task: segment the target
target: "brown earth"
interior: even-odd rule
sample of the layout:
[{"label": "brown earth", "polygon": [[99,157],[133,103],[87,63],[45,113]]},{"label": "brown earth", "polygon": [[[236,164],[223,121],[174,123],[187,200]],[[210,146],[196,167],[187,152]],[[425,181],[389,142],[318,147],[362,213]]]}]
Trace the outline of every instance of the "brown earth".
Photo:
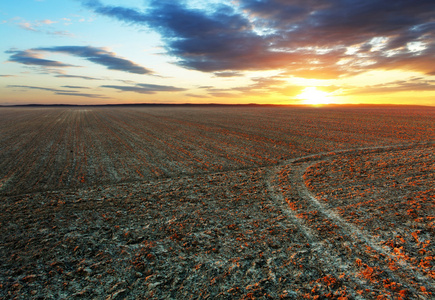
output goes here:
[{"label": "brown earth", "polygon": [[236,299],[268,298],[299,299],[431,299],[435,290],[434,276],[435,166],[434,153],[435,109],[414,107],[322,108],[256,108],[87,108],[0,109],[1,234],[0,245],[0,299],[178,299],[201,298]]}]

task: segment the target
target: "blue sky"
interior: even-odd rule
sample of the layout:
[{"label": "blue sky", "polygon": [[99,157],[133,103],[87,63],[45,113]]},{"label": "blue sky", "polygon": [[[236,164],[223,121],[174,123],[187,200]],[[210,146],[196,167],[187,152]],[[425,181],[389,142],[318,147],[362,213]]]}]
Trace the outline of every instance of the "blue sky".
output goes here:
[{"label": "blue sky", "polygon": [[435,5],[434,1],[314,0],[244,0],[230,1],[208,0],[144,0],[21,0],[0,2],[0,32],[2,39],[0,46],[0,104],[60,103],[83,104],[126,103],[263,103],[290,104],[345,103],[385,103],[435,105],[435,68],[433,64],[435,54]]}]

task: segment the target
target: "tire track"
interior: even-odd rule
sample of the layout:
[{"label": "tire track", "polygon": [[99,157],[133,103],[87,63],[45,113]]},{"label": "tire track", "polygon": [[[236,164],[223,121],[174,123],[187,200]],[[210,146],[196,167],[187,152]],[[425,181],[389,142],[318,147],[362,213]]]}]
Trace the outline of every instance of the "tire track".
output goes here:
[{"label": "tire track", "polygon": [[[270,170],[267,186],[274,200],[287,214],[311,243],[313,243],[318,254],[326,258],[322,263],[336,275],[343,272],[354,274],[349,279],[353,289],[352,294],[356,299],[355,290],[364,288],[368,282],[372,289],[381,295],[385,293],[384,287],[379,283],[380,279],[387,280],[392,280],[410,292],[415,296],[420,294],[418,289],[423,286],[432,290],[435,286],[433,281],[422,274],[413,266],[393,255],[370,236],[370,233],[360,229],[345,220],[332,210],[327,208],[311,194],[304,182],[303,175],[309,167],[319,162],[329,160],[344,154],[392,151],[410,149],[415,147],[435,144],[431,142],[425,143],[362,148],[320,153],[289,160]],[[399,270],[391,271],[388,267],[388,261],[398,261]],[[326,233],[317,230],[326,223],[336,229]],[[375,273],[380,278],[369,282],[362,280],[361,275],[369,279]],[[284,189],[278,178],[284,174],[286,178],[280,180],[291,186]],[[344,261],[342,253],[348,252]],[[368,273],[367,271],[379,270],[378,274],[374,272]],[[371,253],[367,253],[364,249],[371,249]],[[372,263],[364,264],[361,259]],[[336,241],[337,237],[333,235],[338,235],[340,240]],[[378,259],[375,264],[373,258]]]},{"label": "tire track", "polygon": [[[376,241],[372,238],[370,233],[363,229],[359,229],[352,223],[348,222],[331,209],[326,208],[308,189],[304,183],[302,186],[302,193],[312,201],[313,205],[323,214],[329,219],[334,221],[349,236],[354,237],[362,241],[366,245],[392,260],[398,260],[398,265],[400,269],[404,274],[409,273],[413,277],[425,285],[435,287],[435,282],[424,276],[418,269],[411,265],[403,259],[397,257],[391,254],[391,252],[382,247],[379,241]],[[302,170],[305,170],[316,163],[312,163],[304,166]],[[304,172],[299,172],[298,177],[301,180]]]},{"label": "tire track", "polygon": [[[312,247],[313,250],[320,259],[320,262],[325,266],[334,277],[339,278],[342,273],[346,272],[352,265],[348,262],[344,262],[339,265],[332,263],[338,261],[342,261],[338,254],[331,251],[333,247],[327,240],[319,239],[313,229],[305,224],[302,219],[298,217],[296,213],[288,208],[288,200],[284,196],[282,189],[278,186],[276,176],[279,172],[280,167],[276,167],[271,169],[270,169],[267,180],[266,185],[270,193],[272,199],[281,209],[304,236]],[[349,279],[352,281],[352,285],[348,291],[353,298],[354,299],[364,299],[356,293],[356,289],[352,287],[353,286],[361,286],[365,284],[358,278],[354,277]],[[295,192],[299,194],[299,190],[296,188]]]}]

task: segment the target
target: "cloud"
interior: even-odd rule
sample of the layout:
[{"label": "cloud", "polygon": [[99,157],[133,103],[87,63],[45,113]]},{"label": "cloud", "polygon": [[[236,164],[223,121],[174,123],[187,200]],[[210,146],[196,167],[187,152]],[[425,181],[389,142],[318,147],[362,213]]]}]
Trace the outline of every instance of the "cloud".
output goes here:
[{"label": "cloud", "polygon": [[435,91],[435,80],[424,80],[420,78],[413,78],[413,79],[389,82],[389,83],[367,86],[361,88],[351,89],[348,90],[348,94],[383,94],[401,92],[414,92]]},{"label": "cloud", "polygon": [[74,86],[66,85],[61,87],[72,89],[89,89],[88,87],[78,86]]},{"label": "cloud", "polygon": [[15,62],[27,65],[34,65],[46,67],[73,67],[73,65],[67,64],[62,63],[62,62],[44,59],[41,54],[33,50],[26,50],[22,51],[18,50],[9,50],[5,52],[11,55],[8,61],[11,62]]},{"label": "cloud", "polygon": [[102,96],[104,95],[94,94],[83,93],[65,92],[56,92],[57,95],[74,96],[84,97],[91,98],[108,99],[110,99],[110,97]]},{"label": "cloud", "polygon": [[210,96],[222,98],[237,98],[242,97],[240,96],[242,95],[233,93],[227,92],[213,92],[209,93]]},{"label": "cloud", "polygon": [[52,88],[39,87],[35,86],[19,85],[9,85],[6,87],[11,88],[17,88],[30,89],[34,89],[47,91],[56,92],[54,93],[63,92],[69,92],[68,90],[64,90]]},{"label": "cloud", "polygon": [[42,58],[42,53],[45,52],[62,53],[80,57],[97,64],[103,65],[104,66],[111,70],[116,70],[138,74],[151,74],[152,71],[124,58],[118,56],[114,53],[101,48],[86,46],[58,46],[56,47],[44,47],[31,49],[22,51],[16,50],[10,50],[5,52],[13,54],[9,57],[9,62],[15,62],[30,65],[36,65],[46,67],[71,67],[74,65],[65,64],[58,61],[49,60]]},{"label": "cloud", "polygon": [[58,89],[54,88],[50,88],[34,86],[20,85],[9,85],[6,87],[11,88],[32,89],[47,91],[52,92],[57,95],[72,96],[78,96],[82,97],[95,98],[108,99],[110,98],[99,94],[95,94],[83,93],[73,92],[69,90]]},{"label": "cloud", "polygon": [[16,17],[11,19],[7,21],[5,20],[0,22],[6,23],[10,22],[25,30],[37,33],[41,33],[50,35],[54,35],[62,37],[75,37],[74,33],[64,30],[56,30],[53,24],[58,24],[67,26],[72,24],[76,22],[82,23],[83,22],[93,22],[93,19],[91,18],[86,19],[78,15],[74,15],[74,19],[66,18],[62,18],[57,21],[48,19],[31,21],[26,20],[20,17]]},{"label": "cloud", "polygon": [[239,96],[267,96],[271,94],[271,93],[275,93],[291,97],[293,97],[301,93],[301,92],[304,87],[295,85],[289,85],[286,81],[282,79],[282,74],[270,77],[259,77],[251,79],[253,83],[245,86],[235,87],[228,89],[218,89],[211,87],[206,88],[210,95],[219,97],[232,96],[230,97]]},{"label": "cloud", "polygon": [[154,94],[157,92],[173,92],[186,91],[186,89],[182,88],[177,88],[177,87],[161,85],[147,84],[137,84],[134,86],[130,86],[108,85],[103,85],[100,87],[116,89],[123,92],[133,92],[143,94]]},{"label": "cloud", "polygon": [[209,98],[209,97],[205,95],[191,94],[186,94],[184,95],[188,97],[199,98]]},{"label": "cloud", "polygon": [[59,46],[55,47],[44,47],[33,49],[39,51],[54,52],[59,53],[63,53],[84,58],[87,60],[104,66],[111,70],[118,70],[138,74],[148,74],[153,72],[133,62],[118,56],[114,53],[106,50],[102,48],[93,47],[89,46]]},{"label": "cloud", "polygon": [[68,31],[48,31],[45,33],[52,35],[63,36],[68,37],[72,37],[76,36],[72,33]]},{"label": "cloud", "polygon": [[43,24],[49,25],[57,23],[57,21],[53,21],[48,19],[46,19],[39,22]]},{"label": "cloud", "polygon": [[100,14],[116,18],[129,23],[144,23],[150,20],[149,16],[137,11],[134,9],[117,6],[106,6],[102,4],[99,0],[81,0],[82,4]]},{"label": "cloud", "polygon": [[243,74],[239,72],[233,71],[229,71],[227,72],[214,72],[214,75],[217,77],[236,77],[243,76]]},{"label": "cloud", "polygon": [[18,24],[22,29],[29,31],[37,32],[38,30],[34,28],[34,25],[33,25],[28,22],[23,22]]},{"label": "cloud", "polygon": [[[150,0],[147,9],[143,11],[121,6],[109,6],[95,0],[82,1],[83,5],[99,14],[111,17],[127,23],[147,27],[160,33],[168,53],[178,58],[178,64],[186,68],[209,72],[235,72],[249,70],[281,69],[294,76],[317,78],[335,78],[339,76],[356,74],[371,69],[405,69],[431,74],[435,73],[435,67],[428,66],[428,61],[433,61],[435,57],[435,24],[432,13],[435,9],[435,2],[431,0],[406,0],[396,1],[360,0],[295,0],[291,1],[279,0],[238,0],[227,4],[211,5],[203,9],[189,7],[185,1],[159,0]],[[420,43],[420,52],[409,48],[413,43]]]},{"label": "cloud", "polygon": [[267,48],[269,40],[256,34],[252,31],[252,27],[248,19],[230,7],[221,5],[213,13],[188,8],[179,1],[152,1],[149,8],[145,13],[121,7],[105,6],[98,1],[84,1],[85,5],[98,13],[129,23],[140,24],[154,29],[161,34],[166,44],[166,49],[170,54],[180,58],[179,64],[187,68],[213,72],[214,71],[253,69],[260,69],[266,66],[273,68],[281,66],[293,55],[288,54],[270,53]]},{"label": "cloud", "polygon": [[[41,30],[41,27],[48,25],[49,26],[52,24],[54,24],[58,22],[47,19],[39,21],[30,22],[25,20],[20,19],[22,18],[17,18],[17,20],[23,20],[19,23],[16,23],[19,27],[25,30],[35,32],[44,32],[44,31]],[[45,32],[46,33],[50,34],[49,30]]]},{"label": "cloud", "polygon": [[87,76],[73,75],[69,75],[59,74],[61,75],[57,75],[54,77],[63,78],[73,78],[77,79],[92,80],[101,80],[103,79],[92,77]]}]

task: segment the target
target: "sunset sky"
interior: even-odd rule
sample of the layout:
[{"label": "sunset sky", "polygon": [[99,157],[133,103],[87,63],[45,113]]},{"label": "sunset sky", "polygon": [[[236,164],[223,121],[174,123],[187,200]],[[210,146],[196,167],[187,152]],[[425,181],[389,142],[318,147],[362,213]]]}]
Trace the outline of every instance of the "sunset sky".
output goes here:
[{"label": "sunset sky", "polygon": [[363,103],[435,105],[435,0],[180,0],[2,0],[0,4],[0,105],[21,104],[36,104],[189,103],[241,103],[278,104]]}]

